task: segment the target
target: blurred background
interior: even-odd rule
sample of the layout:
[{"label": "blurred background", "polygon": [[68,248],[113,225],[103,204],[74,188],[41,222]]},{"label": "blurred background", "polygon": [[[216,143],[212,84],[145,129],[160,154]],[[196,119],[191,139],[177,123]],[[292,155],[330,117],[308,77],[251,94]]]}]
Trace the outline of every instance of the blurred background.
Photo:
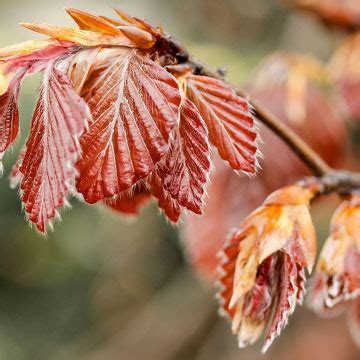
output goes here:
[{"label": "blurred background", "polygon": [[[121,359],[152,360],[172,359],[221,360],[239,359],[346,360],[359,359],[360,353],[353,344],[347,331],[344,319],[326,320],[317,318],[305,308],[298,308],[285,332],[265,356],[260,356],[260,345],[240,351],[226,321],[218,317],[213,287],[199,276],[188,264],[177,229],[169,224],[159,213],[154,203],[146,207],[138,219],[125,219],[102,206],[88,206],[72,198],[72,210],[62,212],[62,221],[55,224],[55,231],[44,238],[31,229],[25,221],[17,191],[9,189],[7,175],[18,154],[31,120],[40,78],[36,76],[25,81],[20,100],[22,135],[5,160],[6,175],[0,181],[0,360],[60,360],[64,359],[99,360]],[[162,26],[185,44],[198,58],[212,66],[226,68],[231,81],[243,84],[264,56],[280,49],[312,54],[324,60],[328,57],[341,36],[327,29],[313,18],[302,14],[292,13],[274,0],[122,0],[114,1],[79,0],[75,1],[53,0],[0,0],[0,47],[38,36],[18,26],[21,21],[48,22],[58,24],[72,24],[62,8],[67,6],[111,16],[111,6],[119,7]],[[316,213],[320,236],[326,232],[332,208],[323,207]],[[238,187],[239,200],[246,190]]]}]

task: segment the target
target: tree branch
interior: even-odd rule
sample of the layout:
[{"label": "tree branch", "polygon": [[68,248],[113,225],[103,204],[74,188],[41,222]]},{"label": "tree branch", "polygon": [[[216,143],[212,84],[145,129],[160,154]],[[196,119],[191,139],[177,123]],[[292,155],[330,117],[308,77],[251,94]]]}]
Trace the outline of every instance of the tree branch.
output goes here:
[{"label": "tree branch", "polygon": [[[255,115],[257,119],[273,131],[273,133],[283,140],[298,157],[311,171],[316,178],[316,182],[320,185],[322,194],[336,191],[341,194],[347,194],[354,191],[360,191],[360,174],[351,172],[344,170],[337,170],[333,169],[323,160],[321,156],[317,153],[298,135],[289,127],[255,100],[245,91],[232,84],[230,84],[235,90],[238,95],[247,99],[252,107]],[[165,49],[165,53],[169,54],[175,58],[178,64],[182,64],[190,67],[195,75],[201,75],[224,80],[226,73],[221,69],[214,71],[202,63],[196,60],[193,55],[189,53],[187,49],[169,35],[166,35],[160,39],[160,48]],[[303,181],[310,181],[315,182],[314,178],[308,178]]]}]

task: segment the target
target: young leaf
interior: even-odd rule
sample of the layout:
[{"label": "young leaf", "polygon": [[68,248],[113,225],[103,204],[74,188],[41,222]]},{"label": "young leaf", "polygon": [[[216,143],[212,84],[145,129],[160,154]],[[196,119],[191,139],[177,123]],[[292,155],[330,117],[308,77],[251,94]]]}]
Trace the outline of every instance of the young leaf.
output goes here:
[{"label": "young leaf", "polygon": [[9,177],[10,186],[13,190],[14,189],[19,186],[20,183],[23,177],[20,171],[21,166],[25,155],[26,153],[26,146],[23,146],[23,147],[17,160],[13,166],[12,167]]},{"label": "young leaf", "polygon": [[[108,65],[95,77],[90,77],[88,84],[84,85],[83,95],[89,106],[93,116],[93,120],[88,131],[82,136],[81,141],[83,156],[77,165],[80,174],[77,184],[78,191],[82,193],[87,202],[94,203],[102,199],[110,197],[130,188],[138,181],[148,176],[168,150],[169,133],[178,122],[180,101],[181,101],[178,85],[174,77],[154,62],[144,57],[134,50],[120,49],[113,49],[101,54],[101,59]],[[113,61],[109,62],[106,53]]]},{"label": "young leaf", "polygon": [[170,149],[165,159],[163,166],[160,166],[165,188],[168,191],[172,198],[177,200],[180,205],[195,213],[200,214],[203,203],[203,198],[210,169],[210,149],[207,139],[208,135],[206,126],[194,104],[190,100],[186,99],[181,109],[180,122],[179,128],[173,131],[173,137],[170,143]]},{"label": "young leaf", "polygon": [[51,37],[59,40],[66,41],[82,46],[90,47],[105,46],[114,46],[121,47],[140,48],[147,49],[152,47],[154,44],[154,37],[149,33],[145,33],[147,34],[146,38],[139,38],[140,42],[136,42],[131,39],[122,32],[120,34],[116,35],[105,33],[101,33],[87,30],[83,30],[74,28],[58,26],[49,24],[27,23],[21,23],[22,26],[31,30]]},{"label": "young leaf", "polygon": [[211,142],[216,146],[221,157],[228,162],[233,169],[250,173],[254,173],[256,169],[256,159],[255,155],[257,150],[256,143],[256,132],[254,128],[254,120],[250,112],[248,103],[242,98],[236,95],[234,91],[229,85],[222,81],[204,76],[196,76],[192,75],[187,81],[188,95],[197,107],[202,117],[207,125]]},{"label": "young leaf", "polygon": [[0,177],[3,171],[2,164],[2,159],[5,152],[8,148],[13,142],[17,136],[19,128],[19,115],[17,102],[18,100],[19,90],[21,81],[25,74],[25,71],[21,71],[11,82],[6,92],[0,95]]},{"label": "young leaf", "polygon": [[149,182],[151,194],[158,199],[158,207],[163,210],[168,219],[173,223],[177,223],[179,219],[181,212],[181,207],[176,199],[173,199],[167,190],[165,189],[163,180],[157,168],[151,175],[148,181]]},{"label": "young leaf", "polygon": [[121,34],[121,31],[115,26],[102,18],[83,11],[71,8],[67,8],[65,9],[68,13],[74,20],[77,24],[81,30],[86,30],[98,32],[108,34],[116,35]]},{"label": "young leaf", "polygon": [[279,273],[277,288],[277,297],[275,301],[274,310],[271,323],[266,336],[264,345],[261,352],[265,353],[276,337],[278,337],[283,329],[287,324],[289,316],[294,312],[296,306],[298,293],[297,281],[298,275],[298,270],[297,265],[293,259],[286,253],[280,253],[278,263],[278,275]]},{"label": "young leaf", "polygon": [[69,191],[69,187],[75,176],[75,164],[80,155],[80,147],[77,140],[84,130],[89,116],[89,110],[84,100],[75,92],[67,75],[57,68],[56,63],[50,63],[45,72],[39,99],[34,114],[29,136],[26,143],[26,152],[20,170],[23,176],[20,187],[22,193],[21,197],[29,220],[34,223],[40,232],[45,232],[47,222],[56,216],[56,209],[64,205],[66,197]]},{"label": "young leaf", "polygon": [[100,49],[98,48],[92,48],[88,49],[82,50],[74,54],[70,59],[68,71],[68,75],[73,85],[73,86],[77,93],[82,93],[84,85],[92,69],[94,63],[99,53]]},{"label": "young leaf", "polygon": [[150,200],[151,196],[150,191],[143,185],[139,185],[141,186],[136,187],[132,193],[127,193],[119,195],[117,199],[108,199],[104,200],[105,205],[120,213],[131,216],[138,215],[142,207]]},{"label": "young leaf", "polygon": [[21,61],[28,60],[26,61],[54,58],[57,51],[62,50],[65,52],[69,47],[73,47],[74,44],[64,41],[60,41],[56,39],[37,39],[6,47],[0,49],[0,61],[3,62],[16,59],[20,59]]}]

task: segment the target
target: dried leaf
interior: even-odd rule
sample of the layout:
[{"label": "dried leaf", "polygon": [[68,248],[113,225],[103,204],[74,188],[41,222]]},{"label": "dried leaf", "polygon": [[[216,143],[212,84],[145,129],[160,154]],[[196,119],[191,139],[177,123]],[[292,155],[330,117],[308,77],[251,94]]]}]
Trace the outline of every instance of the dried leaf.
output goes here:
[{"label": "dried leaf", "polygon": [[169,134],[178,121],[179,113],[180,97],[178,85],[174,77],[154,62],[142,56],[138,52],[124,49],[104,51],[113,60],[111,64],[96,76],[91,76],[88,83],[84,85],[84,91],[83,95],[91,110],[93,119],[88,130],[80,140],[84,156],[77,165],[80,174],[77,184],[78,191],[83,194],[87,202],[94,203],[102,199],[110,197],[130,188],[141,179],[145,178],[154,170],[156,165],[166,153],[168,149]]}]

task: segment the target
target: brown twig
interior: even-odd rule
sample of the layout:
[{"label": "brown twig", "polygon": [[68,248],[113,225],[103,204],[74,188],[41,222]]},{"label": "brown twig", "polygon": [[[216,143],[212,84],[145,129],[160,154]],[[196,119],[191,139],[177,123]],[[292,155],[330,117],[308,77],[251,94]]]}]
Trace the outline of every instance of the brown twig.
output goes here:
[{"label": "brown twig", "polygon": [[[351,172],[344,170],[337,170],[333,169],[323,160],[321,156],[317,153],[298,135],[278,118],[266,109],[243,90],[231,84],[234,88],[237,94],[247,99],[252,107],[256,118],[270,129],[289,146],[289,147],[304,163],[311,171],[316,178],[317,183],[321,185],[322,193],[337,192],[341,194],[347,194],[356,191],[360,191],[360,174]],[[160,39],[160,47],[168,54],[172,56],[176,59],[178,64],[182,64],[187,65],[192,68],[192,72],[197,75],[207,76],[223,80],[225,80],[225,74],[223,70],[214,71],[202,63],[196,60],[193,55],[189,53],[187,49],[169,35],[166,35]]]}]

